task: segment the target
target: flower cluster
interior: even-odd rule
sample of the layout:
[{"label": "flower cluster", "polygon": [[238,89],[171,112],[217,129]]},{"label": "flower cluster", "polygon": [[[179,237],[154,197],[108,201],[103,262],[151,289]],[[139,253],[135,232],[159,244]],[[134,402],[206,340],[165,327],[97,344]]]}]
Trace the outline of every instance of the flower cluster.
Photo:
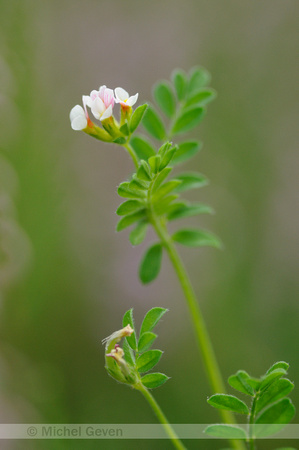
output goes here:
[{"label": "flower cluster", "polygon": [[[98,90],[92,90],[89,96],[83,94],[82,99],[83,106],[77,105],[71,109],[70,115],[71,127],[75,130],[83,130],[87,132],[96,127],[95,126],[88,115],[87,107],[89,107],[94,117],[98,120],[100,120],[104,128],[110,133],[115,121],[113,117],[113,108],[116,102],[121,105],[121,113],[126,114],[138,100],[138,93],[132,96],[129,95],[127,91],[119,87],[114,90],[110,89],[103,85]],[[109,119],[111,123],[109,125]]]}]

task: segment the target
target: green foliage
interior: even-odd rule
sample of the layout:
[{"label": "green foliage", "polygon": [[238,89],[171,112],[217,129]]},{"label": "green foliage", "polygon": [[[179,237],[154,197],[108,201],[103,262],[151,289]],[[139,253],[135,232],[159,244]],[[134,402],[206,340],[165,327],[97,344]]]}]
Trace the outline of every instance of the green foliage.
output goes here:
[{"label": "green foliage", "polygon": [[159,361],[161,357],[163,352],[160,350],[149,350],[138,356],[136,363],[136,366],[139,372],[142,373],[147,372],[153,368]]},{"label": "green foliage", "polygon": [[[124,383],[135,385],[138,389],[138,385],[141,381],[147,388],[155,388],[165,383],[169,377],[160,373],[151,373],[145,376],[140,375],[149,371],[155,367],[161,359],[163,352],[157,349],[149,350],[157,336],[152,330],[156,326],[167,310],[166,308],[156,307],[148,311],[144,318],[141,326],[139,338],[138,338],[134,322],[133,313],[133,309],[128,310],[124,315],[123,320],[123,326],[127,328],[127,324],[135,331],[129,336],[124,337],[122,348],[124,353],[123,360],[119,365],[108,355],[105,359],[109,358],[106,368],[111,376]],[[109,339],[113,339],[112,346],[115,342],[115,338],[119,332],[116,332],[106,339],[107,352],[111,351],[109,345]],[[116,343],[120,340],[116,338]],[[120,347],[117,343],[116,348]]]},{"label": "green foliage", "polygon": [[163,81],[158,83],[154,86],[153,95],[158,105],[167,117],[171,118],[175,115],[176,109],[176,102],[174,94],[172,88],[171,84],[166,81]]},{"label": "green foliage", "polygon": [[188,160],[194,156],[200,149],[202,145],[203,144],[199,141],[187,141],[179,144],[176,152],[172,160],[172,165],[174,165],[182,163]]},{"label": "green foliage", "polygon": [[221,409],[228,410],[241,414],[249,414],[249,410],[246,404],[233,395],[221,394],[216,394],[214,395],[213,395],[207,400],[210,405],[216,408]]},{"label": "green foliage", "polygon": [[216,425],[211,425],[207,427],[206,426],[205,432],[207,435],[219,438],[228,439],[247,439],[247,436],[245,431],[244,430],[237,426],[224,424],[214,424]]},{"label": "green foliage", "polygon": [[166,131],[163,122],[158,113],[154,108],[154,107],[150,105],[144,115],[143,120],[143,125],[148,132],[150,134],[155,138],[158,140],[162,140],[166,138]]},{"label": "green foliage", "polygon": [[203,107],[196,106],[187,109],[183,111],[179,117],[176,120],[174,124],[172,129],[172,133],[173,135],[186,133],[186,132],[191,130],[198,125],[203,118],[204,116],[205,111]]},{"label": "green foliage", "polygon": [[141,326],[140,334],[141,338],[143,334],[151,331],[157,324],[163,316],[167,311],[167,309],[159,307],[155,307],[148,311],[148,312],[145,316]]},{"label": "green foliage", "polygon": [[129,125],[130,133],[133,133],[137,128],[142,119],[143,116],[146,110],[148,105],[146,104],[142,105],[140,105],[134,112],[131,117]]},{"label": "green foliage", "polygon": [[139,159],[147,161],[149,157],[154,156],[155,156],[156,153],[154,149],[150,143],[143,137],[139,136],[133,136],[130,141],[130,143],[134,151]]},{"label": "green foliage", "polygon": [[[134,331],[135,329],[133,315],[133,308],[132,308],[125,313],[123,319],[123,327],[125,327],[129,324]],[[132,335],[126,338],[129,345],[133,350],[136,350],[137,346],[136,338],[136,334],[135,331]]]},{"label": "green foliage", "polygon": [[[168,377],[161,373],[150,373],[144,376],[142,374],[149,371],[155,367],[161,359],[163,352],[157,349],[150,349],[157,336],[152,330],[168,310],[160,307],[155,307],[147,312],[142,322],[139,336],[138,338],[133,316],[133,309],[128,310],[123,317],[123,329],[116,332],[104,340],[106,347],[105,353],[106,365],[106,370],[113,378],[122,383],[131,385],[137,389],[140,389],[141,383],[148,388],[154,388],[163,384],[167,381]],[[122,348],[120,348],[119,341],[123,338]],[[131,333],[129,336],[127,328],[129,324]],[[116,358],[115,355],[121,355]]]},{"label": "green foliage", "polygon": [[151,389],[156,388],[160,386],[166,382],[169,378],[165,374],[159,373],[150,373],[152,374],[148,374],[142,377],[141,380],[144,386]]},{"label": "green foliage", "polygon": [[221,243],[219,239],[211,233],[201,230],[195,230],[186,229],[175,232],[171,237],[174,241],[186,246],[193,247],[210,246],[218,248],[221,248]]},{"label": "green foliage", "polygon": [[146,220],[142,220],[138,222],[136,227],[132,230],[130,234],[129,239],[132,245],[135,246],[140,245],[144,240],[145,239],[148,227],[148,224]]},{"label": "green foliage", "polygon": [[[292,382],[284,377],[289,366],[286,362],[281,361],[271,366],[265,374],[260,379],[252,378],[247,372],[240,370],[236,374],[229,377],[228,381],[231,387],[251,397],[250,406],[249,408],[246,403],[234,396],[223,394],[215,394],[208,399],[208,403],[215,408],[229,410],[237,413],[246,414],[248,418],[249,427],[248,434],[245,433],[245,437],[251,445],[250,448],[254,448],[254,441],[256,437],[264,437],[273,435],[279,431],[292,420],[295,414],[295,408],[292,402],[287,396],[292,390],[294,386]],[[215,437],[222,438],[238,438],[233,433],[232,435],[226,425],[210,425],[205,430],[206,433]]]},{"label": "green foliage", "polygon": [[146,252],[141,263],[139,273],[140,278],[143,283],[146,284],[154,280],[158,275],[161,267],[162,255],[162,247],[159,243],[150,247]]}]

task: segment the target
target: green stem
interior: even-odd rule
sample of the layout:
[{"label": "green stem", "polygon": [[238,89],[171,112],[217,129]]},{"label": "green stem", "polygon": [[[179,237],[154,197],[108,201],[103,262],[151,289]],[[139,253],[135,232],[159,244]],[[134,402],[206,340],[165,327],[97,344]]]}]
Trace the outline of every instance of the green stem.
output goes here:
[{"label": "green stem", "polygon": [[255,415],[256,403],[258,398],[257,394],[256,394],[253,400],[250,416],[249,423],[249,449],[251,450],[255,450],[256,448],[254,434],[254,429],[253,431]]},{"label": "green stem", "polygon": [[124,145],[123,143],[123,146],[128,152],[132,158],[133,161],[135,166],[136,170],[138,169],[138,165],[139,165],[138,159],[134,151],[130,145],[129,143],[125,143]]},{"label": "green stem", "polygon": [[165,430],[172,442],[176,449],[181,450],[186,450],[186,447],[182,443],[169,423],[166,417],[162,411],[158,404],[154,398],[145,386],[141,382],[140,384],[133,386],[141,392],[148,402],[152,408],[158,419],[163,426]]},{"label": "green stem", "polygon": [[[190,280],[185,268],[181,260],[172,240],[164,226],[162,226],[161,222],[157,219],[152,210],[152,223],[156,232],[168,253],[170,259],[178,277],[188,305],[196,335],[198,344],[203,358],[207,373],[208,378],[213,392],[218,393],[225,393],[225,388],[213,348],[199,305]],[[230,411],[220,410],[220,414],[223,420],[228,424],[232,424],[236,423],[234,416]],[[245,448],[244,444],[240,441],[235,441],[231,441],[233,448],[240,450],[244,450]]]}]

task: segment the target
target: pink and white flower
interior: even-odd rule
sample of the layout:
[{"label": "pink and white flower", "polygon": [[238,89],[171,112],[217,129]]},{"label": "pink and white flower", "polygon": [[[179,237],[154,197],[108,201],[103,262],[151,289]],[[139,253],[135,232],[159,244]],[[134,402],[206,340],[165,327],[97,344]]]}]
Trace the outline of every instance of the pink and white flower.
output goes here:
[{"label": "pink and white flower", "polygon": [[123,107],[132,107],[137,101],[138,97],[138,93],[132,96],[129,96],[129,93],[122,88],[120,87],[119,87],[115,89],[115,99],[116,103],[120,103]]},{"label": "pink and white flower", "polygon": [[108,88],[104,85],[99,88],[99,91],[93,90],[87,98],[87,104],[90,108],[95,118],[102,121],[112,116],[113,108],[115,101],[113,90]]}]

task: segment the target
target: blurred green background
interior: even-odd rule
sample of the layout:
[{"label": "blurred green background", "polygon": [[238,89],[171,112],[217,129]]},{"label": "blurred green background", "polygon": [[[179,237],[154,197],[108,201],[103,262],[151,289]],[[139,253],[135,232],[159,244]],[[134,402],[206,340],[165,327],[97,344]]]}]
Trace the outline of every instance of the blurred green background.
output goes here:
[{"label": "blurred green background", "polygon": [[[137,271],[144,248],[132,248],[127,239],[128,232],[116,234],[116,209],[120,202],[115,189],[134,168],[122,148],[101,143],[70,129],[69,111],[86,94],[104,84],[110,87],[122,86],[132,94],[139,92],[140,103],[150,99],[151,87],[158,79],[167,78],[176,66],[186,70],[197,64],[205,66],[212,74],[212,85],[219,93],[201,127],[194,135],[204,140],[204,150],[183,169],[197,169],[210,177],[210,186],[196,193],[194,198],[207,202],[217,210],[216,216],[190,220],[190,225],[201,224],[219,235],[225,244],[225,251],[180,249],[200,299],[224,377],[241,368],[258,377],[274,362],[281,359],[290,362],[289,377],[298,384],[299,261],[298,206],[297,98],[298,2],[290,0],[271,0],[243,2],[235,0],[68,1],[0,0],[0,105],[1,148],[0,163],[0,297],[0,384],[0,418],[3,423],[155,423],[156,419],[140,395],[108,377],[104,369],[102,339],[120,327],[123,313],[133,305],[137,322],[151,306],[163,306],[170,310],[158,328],[158,347],[166,351],[158,368],[171,376],[171,380],[154,394],[172,423],[207,423],[219,420],[217,414],[205,401],[210,392],[201,361],[197,353],[189,318],[178,283],[166,258],[159,279],[146,288],[138,282]],[[168,441],[2,441],[2,449],[171,449]],[[189,441],[189,448],[214,449],[224,447],[219,441]],[[262,441],[259,449],[273,449],[280,442]],[[299,410],[299,391],[295,389],[291,396]]]}]

